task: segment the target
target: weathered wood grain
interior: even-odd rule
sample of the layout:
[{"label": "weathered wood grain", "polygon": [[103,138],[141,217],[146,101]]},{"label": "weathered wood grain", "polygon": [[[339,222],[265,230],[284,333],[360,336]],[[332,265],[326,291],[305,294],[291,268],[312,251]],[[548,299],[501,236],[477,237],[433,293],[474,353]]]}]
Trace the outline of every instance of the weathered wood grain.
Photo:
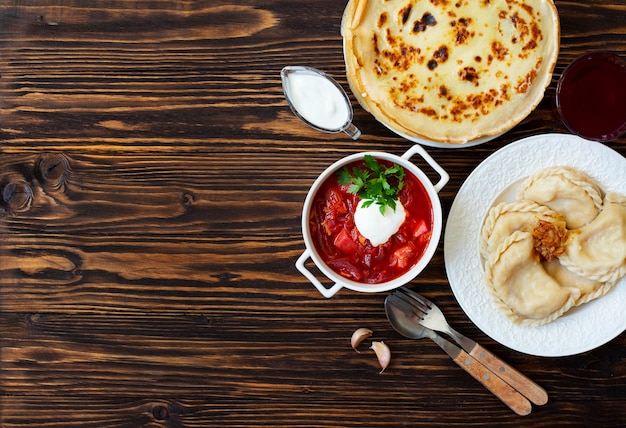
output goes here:
[{"label": "weathered wood grain", "polygon": [[[459,307],[447,284],[441,244],[429,267],[412,283],[441,306],[450,322],[546,388],[551,401],[523,419],[516,416],[430,342],[401,339],[386,322],[381,295],[343,291],[327,301],[296,270],[293,264],[304,248],[300,227],[302,203],[313,180],[332,162],[355,151],[380,149],[401,155],[411,144],[386,130],[354,102],[355,122],[364,134],[358,141],[309,129],[292,116],[283,97],[279,73],[284,65],[306,64],[327,71],[346,87],[339,26],[345,2],[256,0],[56,2],[7,0],[0,3],[0,185],[4,192],[0,210],[0,426],[11,427],[424,426],[624,426],[626,422],[626,345],[623,335],[596,350],[565,358],[541,358],[520,354],[494,342],[474,326]],[[561,18],[561,50],[553,81],[542,104],[520,125],[495,141],[467,150],[428,149],[432,156],[450,173],[451,181],[440,193],[445,215],[465,178],[486,157],[509,142],[538,133],[566,131],[552,111],[557,77],[575,56],[595,49],[626,52],[626,5],[625,1],[556,1]],[[357,354],[348,343],[353,330],[367,325],[392,348],[392,365],[381,375],[375,358],[364,342]],[[606,144],[626,156],[625,137]]]}]

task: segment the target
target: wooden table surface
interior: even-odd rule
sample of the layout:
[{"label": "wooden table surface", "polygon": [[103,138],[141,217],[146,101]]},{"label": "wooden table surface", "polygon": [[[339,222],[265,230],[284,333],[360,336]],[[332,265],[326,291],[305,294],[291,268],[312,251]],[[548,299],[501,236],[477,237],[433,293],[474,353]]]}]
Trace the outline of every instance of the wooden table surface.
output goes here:
[{"label": "wooden table surface", "polygon": [[[410,285],[438,302],[452,324],[545,387],[551,400],[525,417],[517,416],[462,370],[432,342],[403,339],[388,325],[383,308],[385,293],[359,293],[344,289],[330,299],[323,298],[293,265],[304,249],[300,220],[303,201],[312,182],[331,163],[356,151],[381,150],[402,155],[412,144],[388,131],[352,100],[362,137],[355,142],[342,134],[325,134],[306,127],[292,115],[283,96],[279,73],[285,65],[307,65],[326,71],[347,88],[339,26],[345,2],[329,0],[83,1],[3,0],[0,5],[0,174],[4,198],[0,220],[0,418],[2,427],[68,427],[445,426],[626,426],[626,338],[623,334],[601,347],[579,355],[551,358],[527,355],[498,344],[471,323],[457,303],[445,276],[442,241],[431,263]],[[553,79],[542,104],[516,128],[486,145],[461,149],[428,148],[429,153],[452,175],[441,195],[445,219],[457,191],[473,169],[491,153],[520,138],[546,132],[567,132],[552,112],[555,83],[565,66],[581,53],[601,49],[626,54],[626,1],[576,0],[556,2],[562,22],[561,50]],[[354,353],[349,342],[353,330],[367,326],[392,348],[392,363],[382,375],[372,352]],[[626,156],[626,137],[606,144]]]}]

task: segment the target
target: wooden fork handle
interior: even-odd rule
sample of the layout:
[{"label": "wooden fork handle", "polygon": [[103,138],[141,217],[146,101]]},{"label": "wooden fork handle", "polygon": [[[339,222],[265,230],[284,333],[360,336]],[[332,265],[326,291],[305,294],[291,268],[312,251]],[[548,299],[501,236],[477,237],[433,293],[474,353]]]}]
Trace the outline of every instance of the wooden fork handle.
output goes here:
[{"label": "wooden fork handle", "polygon": [[470,351],[469,354],[496,374],[520,393],[529,399],[533,403],[537,405],[543,405],[547,403],[548,399],[547,392],[540,386],[503,361],[486,349],[477,343]]},{"label": "wooden fork handle", "polygon": [[524,416],[531,413],[532,407],[529,401],[522,395],[467,353],[462,350],[453,359],[457,364],[482,384],[517,414]]}]

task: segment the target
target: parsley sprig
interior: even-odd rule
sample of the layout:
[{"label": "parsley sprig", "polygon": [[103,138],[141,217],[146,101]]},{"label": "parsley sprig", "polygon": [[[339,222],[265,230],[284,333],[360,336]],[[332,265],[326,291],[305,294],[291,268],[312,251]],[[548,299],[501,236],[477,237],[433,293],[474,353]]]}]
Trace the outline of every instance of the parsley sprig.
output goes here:
[{"label": "parsley sprig", "polygon": [[399,192],[403,189],[405,171],[401,166],[394,164],[390,167],[379,164],[371,155],[364,155],[364,168],[354,166],[351,171],[347,166],[338,172],[338,183],[344,186],[348,186],[348,192],[352,194],[356,194],[364,201],[363,206],[368,207],[375,202],[379,206],[380,212],[384,215],[387,205],[395,211]]}]

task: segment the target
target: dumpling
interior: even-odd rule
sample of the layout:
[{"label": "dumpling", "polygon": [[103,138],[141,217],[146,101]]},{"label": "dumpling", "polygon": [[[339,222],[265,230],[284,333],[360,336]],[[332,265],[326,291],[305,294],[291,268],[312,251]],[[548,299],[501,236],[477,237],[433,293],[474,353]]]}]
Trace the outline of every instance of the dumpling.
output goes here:
[{"label": "dumpling", "polygon": [[529,326],[537,326],[547,324],[560,316],[572,307],[580,296],[581,291],[574,287],[564,287],[546,272],[534,249],[533,237],[530,232],[516,231],[499,246],[490,256],[485,265],[485,280],[489,290],[504,313],[516,323]]},{"label": "dumpling", "polygon": [[560,166],[543,169],[528,177],[520,187],[517,193],[517,199],[529,199],[539,204],[547,206],[553,210],[563,214],[568,228],[573,229],[579,228],[592,221],[599,214],[602,204],[602,192],[592,179],[582,172],[574,168],[566,166]]},{"label": "dumpling", "polygon": [[576,274],[592,280],[603,282],[617,281],[626,274],[626,196],[610,193],[605,198],[602,211],[592,222],[581,228],[571,232],[571,237],[565,248],[565,254],[560,257],[561,263]]},{"label": "dumpling", "polygon": [[574,305],[578,306],[595,299],[603,296],[614,287],[615,282],[602,282],[591,280],[576,274],[563,266],[559,260],[556,259],[549,262],[544,260],[542,263],[545,271],[553,278],[563,286],[576,288],[580,290],[580,295]]},{"label": "dumpling", "polygon": [[546,207],[529,200],[519,200],[510,203],[504,202],[492,207],[488,213],[482,228],[480,243],[480,253],[484,261],[487,260],[489,256],[496,248],[500,244],[516,230],[524,230],[529,231],[535,228],[539,220],[550,222],[563,221],[563,217],[559,214]]}]

